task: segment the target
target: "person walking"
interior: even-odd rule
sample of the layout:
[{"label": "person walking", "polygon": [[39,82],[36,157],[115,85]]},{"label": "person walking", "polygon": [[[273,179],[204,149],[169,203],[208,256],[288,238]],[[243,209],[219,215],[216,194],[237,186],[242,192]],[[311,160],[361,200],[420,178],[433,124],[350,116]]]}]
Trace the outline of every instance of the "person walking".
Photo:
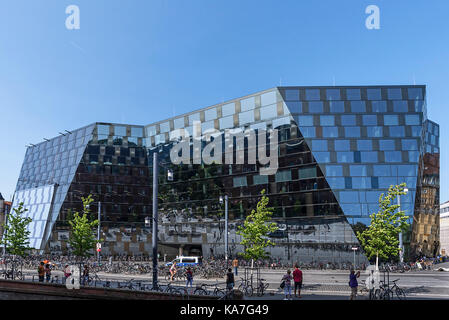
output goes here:
[{"label": "person walking", "polygon": [[[301,270],[299,269],[298,264],[295,265],[295,269],[293,272],[293,277],[295,286],[294,289],[294,293],[295,297],[302,298],[301,295],[301,291],[303,279],[303,274]],[[297,293],[297,289],[298,291],[298,296]]]},{"label": "person walking", "polygon": [[84,266],[83,273],[82,277],[83,275],[83,285],[84,285],[88,284],[89,280],[89,268],[87,264],[85,265]]},{"label": "person walking", "polygon": [[349,284],[351,291],[350,300],[354,300],[356,297],[357,296],[358,284],[357,278],[360,277],[360,272],[359,270],[356,274],[353,268],[350,273],[349,280],[350,278]]},{"label": "person walking", "polygon": [[44,262],[40,262],[40,264],[38,268],[38,272],[39,282],[44,282],[45,274],[45,269]]},{"label": "person walking", "polygon": [[69,265],[66,264],[64,270],[64,283],[66,283],[68,278],[71,276],[71,270],[69,266]]},{"label": "person walking", "polygon": [[235,276],[238,276],[238,270],[239,262],[236,256],[232,262],[232,265],[234,269],[234,272]]},{"label": "person walking", "polygon": [[176,261],[175,261],[170,268],[170,273],[171,277],[170,278],[172,282],[174,279],[175,274],[176,276],[177,270],[176,265]]},{"label": "person walking", "polygon": [[190,267],[189,266],[186,270],[186,287],[190,286],[189,285],[189,283],[191,288],[192,288],[193,282],[193,274]]},{"label": "person walking", "polygon": [[231,268],[228,268],[228,271],[226,275],[226,285],[227,291],[229,291],[233,290],[235,284],[234,275]]},{"label": "person walking", "polygon": [[286,274],[283,277],[281,286],[284,290],[285,297],[284,300],[292,300],[291,289],[291,282],[292,278],[291,274],[291,270],[288,269]]},{"label": "person walking", "polygon": [[48,262],[45,266],[45,270],[46,282],[50,282],[51,278],[51,267],[49,263]]}]

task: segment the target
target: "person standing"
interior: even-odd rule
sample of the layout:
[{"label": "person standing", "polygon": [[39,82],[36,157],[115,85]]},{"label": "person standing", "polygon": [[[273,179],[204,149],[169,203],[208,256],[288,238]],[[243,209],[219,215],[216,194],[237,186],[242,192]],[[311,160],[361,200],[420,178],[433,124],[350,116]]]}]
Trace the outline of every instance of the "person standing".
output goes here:
[{"label": "person standing", "polygon": [[189,283],[191,288],[192,288],[193,282],[193,274],[190,267],[188,267],[186,271],[186,276],[187,280],[186,283],[186,287],[190,286],[189,285]]},{"label": "person standing", "polygon": [[232,262],[232,265],[234,269],[234,272],[235,276],[238,276],[238,269],[239,263],[237,258],[236,256]]},{"label": "person standing", "polygon": [[356,297],[357,296],[358,284],[357,278],[360,277],[360,272],[359,270],[356,274],[353,268],[350,273],[349,280],[350,278],[349,284],[351,291],[350,300],[354,300]]},{"label": "person standing", "polygon": [[282,281],[284,285],[283,286],[285,296],[284,300],[292,300],[291,289],[291,279],[292,281],[291,271],[288,269],[286,274],[283,276]]},{"label": "person standing", "polygon": [[51,278],[51,267],[49,263],[47,263],[45,267],[46,282],[50,282]]},{"label": "person standing", "polygon": [[[294,293],[295,297],[301,298],[301,291],[303,278],[303,274],[301,270],[299,268],[297,264],[295,265],[295,269],[293,272],[293,277],[295,286],[294,289]],[[298,289],[298,296],[296,293]]]},{"label": "person standing", "polygon": [[85,266],[84,264],[83,277],[83,285],[84,285],[88,284],[89,280],[89,268],[87,264]]},{"label": "person standing", "polygon": [[234,274],[232,272],[231,268],[228,268],[228,271],[226,275],[226,287],[228,291],[229,291],[233,290],[235,282],[234,278]]},{"label": "person standing", "polygon": [[38,268],[38,272],[39,282],[44,282],[45,272],[44,262],[41,262]]}]

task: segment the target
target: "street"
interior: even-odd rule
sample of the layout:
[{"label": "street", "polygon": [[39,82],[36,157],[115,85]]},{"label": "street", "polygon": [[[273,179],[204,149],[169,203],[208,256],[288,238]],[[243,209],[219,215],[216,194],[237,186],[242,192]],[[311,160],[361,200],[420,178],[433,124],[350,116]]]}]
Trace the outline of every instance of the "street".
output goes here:
[{"label": "street", "polygon": [[[349,278],[349,273],[344,271],[320,270],[303,270],[303,288],[301,291],[302,298],[293,300],[343,300],[348,299],[350,293],[348,284]],[[390,273],[390,282],[399,278],[398,284],[405,292],[408,299],[449,299],[449,272],[431,271],[414,271],[416,272],[398,273]],[[278,300],[284,298],[283,293],[279,287],[280,281],[284,273],[279,270],[273,270],[265,269],[261,271],[261,277],[266,280],[269,284],[266,294],[262,297],[250,297],[247,299],[269,299]],[[151,284],[152,280],[152,274],[137,275],[117,274],[99,272],[97,275],[103,282],[107,281],[124,282],[132,280],[141,282],[147,284]],[[209,284],[212,289],[217,285],[222,288],[225,286],[225,279],[203,279],[195,277],[192,292],[198,284]],[[363,282],[368,276],[362,272],[359,280],[359,292],[358,299],[367,299],[367,293],[360,291],[364,286]],[[29,270],[24,271],[27,280],[31,279],[34,274],[36,282],[37,276],[35,271]],[[240,267],[238,275],[236,278],[236,286],[240,285],[240,281],[244,274],[244,270]],[[185,286],[185,281],[179,280],[171,283],[176,286]],[[62,271],[53,271],[52,276],[58,276],[60,280],[63,276]],[[167,281],[162,277],[158,280],[161,285],[167,284]],[[381,280],[384,280],[383,275],[381,272]]]}]

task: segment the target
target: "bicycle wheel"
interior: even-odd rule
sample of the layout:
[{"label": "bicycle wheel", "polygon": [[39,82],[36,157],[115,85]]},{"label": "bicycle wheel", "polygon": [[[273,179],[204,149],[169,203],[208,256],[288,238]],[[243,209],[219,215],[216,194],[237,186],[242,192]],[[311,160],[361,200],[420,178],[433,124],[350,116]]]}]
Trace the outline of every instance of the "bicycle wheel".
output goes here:
[{"label": "bicycle wheel", "polygon": [[263,284],[264,283],[261,283],[258,288],[257,292],[257,296],[261,297],[262,295],[263,297],[264,293],[265,288]]},{"label": "bicycle wheel", "polygon": [[199,295],[204,295],[202,296],[208,295],[208,293],[205,289],[201,288],[197,288],[196,290],[195,288],[194,294]]},{"label": "bicycle wheel", "polygon": [[219,288],[215,288],[213,294],[214,296],[221,297],[225,295],[226,294],[224,290]]},{"label": "bicycle wheel", "polygon": [[384,291],[382,295],[382,299],[385,300],[392,300],[393,298],[393,291],[392,293],[391,289],[388,289],[384,290]]},{"label": "bicycle wheel", "polygon": [[373,300],[381,300],[382,298],[382,291],[379,289],[375,289],[374,292]]},{"label": "bicycle wheel", "polygon": [[405,300],[406,298],[405,292],[400,288],[396,288],[395,293],[399,300]]},{"label": "bicycle wheel", "polygon": [[245,295],[249,296],[253,296],[253,290],[252,286],[248,286],[246,287],[245,288]]}]

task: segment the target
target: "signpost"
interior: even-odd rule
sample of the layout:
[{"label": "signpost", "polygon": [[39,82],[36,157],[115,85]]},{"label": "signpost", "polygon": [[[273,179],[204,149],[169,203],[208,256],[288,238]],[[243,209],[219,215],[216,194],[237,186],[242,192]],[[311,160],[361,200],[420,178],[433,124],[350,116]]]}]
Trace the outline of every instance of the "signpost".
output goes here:
[{"label": "signpost", "polygon": [[356,258],[355,253],[358,249],[358,247],[352,247],[351,250],[353,251],[354,255],[354,262],[353,266],[355,270],[356,264]]}]

